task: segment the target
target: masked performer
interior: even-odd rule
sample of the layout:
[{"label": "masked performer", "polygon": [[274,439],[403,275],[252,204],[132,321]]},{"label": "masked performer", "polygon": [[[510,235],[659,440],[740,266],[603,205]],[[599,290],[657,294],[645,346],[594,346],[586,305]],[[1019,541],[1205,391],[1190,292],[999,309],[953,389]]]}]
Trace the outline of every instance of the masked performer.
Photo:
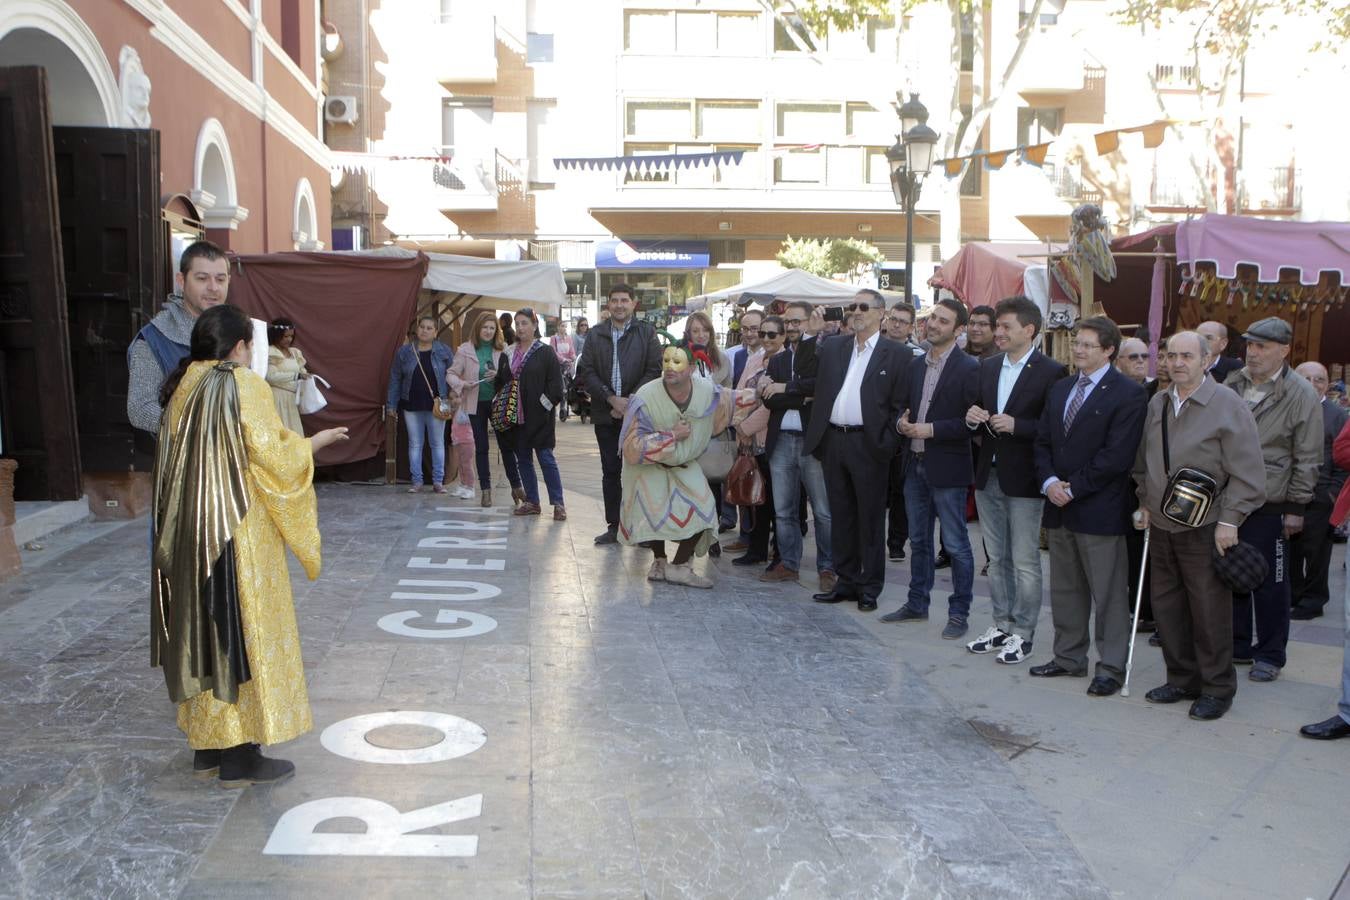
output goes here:
[{"label": "masked performer", "polygon": [[[709,589],[713,581],[694,572],[690,563],[694,555],[703,555],[716,538],[718,516],[713,494],[698,461],[713,435],[742,420],[760,405],[753,390],[733,391],[704,378],[694,378],[694,356],[687,348],[672,344],[663,351],[661,380],[647,383],[632,396],[620,434],[623,459],[619,537],[624,544],[649,547],[655,556],[647,579]],[[664,541],[677,541],[675,557],[667,563]]]},{"label": "masked performer", "polygon": [[222,305],[203,311],[192,329],[189,354],[164,382],[154,482],[151,636],[151,665],[163,667],[170,697],[178,705],[177,722],[194,750],[194,771],[201,776],[218,772],[221,784],[232,786],[279,781],[295,771],[291,762],[263,757],[259,747],[293,739],[312,727],[285,553],[289,545],[312,580],[320,571],[320,541],[312,480],[314,451],[345,438],[346,428],[327,429],[308,439],[286,428],[278,416],[267,381],[248,369],[253,331],[249,318],[234,306]]}]

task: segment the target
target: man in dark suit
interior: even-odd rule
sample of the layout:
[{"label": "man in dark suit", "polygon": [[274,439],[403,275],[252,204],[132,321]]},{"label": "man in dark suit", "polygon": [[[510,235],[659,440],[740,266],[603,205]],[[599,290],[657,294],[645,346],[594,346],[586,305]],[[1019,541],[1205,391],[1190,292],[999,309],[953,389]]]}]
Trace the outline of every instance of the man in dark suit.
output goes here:
[{"label": "man in dark suit", "polygon": [[941,299],[927,317],[928,354],[910,361],[908,395],[904,413],[895,427],[907,441],[904,487],[911,546],[911,579],[906,604],[881,618],[887,622],[927,621],[935,572],[933,532],[935,518],[940,521],[943,538],[952,560],[954,590],[949,599],[948,622],[942,633],[943,638],[954,640],[966,635],[973,588],[974,562],[966,522],[966,497],[973,479],[971,437],[964,418],[976,399],[978,360],[956,348],[956,340],[967,321],[966,307],[956,300]]},{"label": "man in dark suit", "polygon": [[[803,329],[810,317],[811,306],[803,302],[788,303],[781,319],[787,335],[784,350],[771,358],[766,366],[767,378],[760,384],[760,394],[770,413],[765,439],[765,455],[769,460],[775,517],[774,523],[781,562],[776,566],[791,573],[791,580],[796,580],[802,556],[801,494],[804,489],[809,499],[815,528],[816,564],[820,592],[831,592],[836,583],[832,560],[832,519],[823,469],[820,460],[802,450],[813,407],[812,398],[817,374],[816,339],[803,337]],[[790,580],[785,577],[775,578],[772,568],[760,580]]]},{"label": "man in dark suit", "polygon": [[1208,339],[1212,360],[1208,368],[1208,373],[1218,384],[1224,384],[1229,374],[1243,367],[1243,360],[1224,354],[1230,340],[1229,329],[1222,323],[1213,320],[1203,322],[1195,329]]},{"label": "man in dark suit", "polygon": [[1052,616],[1054,627],[1054,659],[1029,671],[1038,677],[1083,676],[1087,671],[1090,619],[1095,612],[1095,637],[1099,661],[1087,694],[1106,697],[1117,692],[1123,680],[1130,633],[1130,599],[1127,594],[1128,555],[1125,538],[1134,505],[1131,472],[1142,433],[1147,400],[1143,389],[1112,366],[1112,357],[1120,351],[1121,335],[1115,323],[1102,315],[1081,320],[1071,348],[1077,375],[1059,381],[1050,392],[1040,423],[1035,446],[1036,472],[1048,501],[1044,515],[1050,550]]},{"label": "man in dark suit", "polygon": [[1330,384],[1326,368],[1319,362],[1308,360],[1294,370],[1312,385],[1319,398],[1323,424],[1324,450],[1313,499],[1304,512],[1304,528],[1288,540],[1288,555],[1291,572],[1291,620],[1308,620],[1320,617],[1329,600],[1329,573],[1333,529],[1330,522],[1333,506],[1349,473],[1334,463],[1332,446],[1347,422],[1347,410],[1325,396]]},{"label": "man in dark suit", "polygon": [[1000,300],[995,309],[995,341],[1002,352],[981,361],[978,379],[978,401],[967,411],[966,422],[979,440],[975,477],[975,498],[989,566],[989,584],[993,613],[993,624],[966,648],[976,654],[995,653],[998,663],[1018,664],[1030,654],[1042,602],[1042,575],[1039,544],[1040,525],[1044,501],[1035,467],[1033,445],[1049,389],[1068,373],[1065,367],[1033,347],[1043,322],[1039,307],[1023,295]]},{"label": "man in dark suit", "polygon": [[599,450],[602,472],[602,488],[607,526],[606,531],[594,538],[597,545],[616,544],[622,494],[619,436],[629,397],[646,383],[660,377],[662,353],[653,325],[635,319],[636,302],[630,285],[619,283],[610,288],[607,304],[608,318],[589,333],[577,365],[577,379],[581,381],[590,397],[591,415]]},{"label": "man in dark suit", "polygon": [[829,338],[818,346],[815,397],[802,452],[822,457],[832,526],[831,547],[837,582],[834,589],[816,594],[814,600],[826,603],[856,600],[859,610],[874,610],[884,585],[886,557],[884,535],[885,490],[888,463],[900,440],[894,426],[905,396],[907,363],[912,357],[907,347],[878,335],[884,302],[879,292],[863,288],[847,308],[853,335]]}]

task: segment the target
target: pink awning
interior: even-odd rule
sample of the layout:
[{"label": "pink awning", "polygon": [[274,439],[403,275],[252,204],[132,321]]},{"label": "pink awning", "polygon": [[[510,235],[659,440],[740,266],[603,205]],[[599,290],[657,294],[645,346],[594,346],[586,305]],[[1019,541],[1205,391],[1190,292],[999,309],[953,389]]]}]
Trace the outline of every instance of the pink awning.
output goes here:
[{"label": "pink awning", "polygon": [[1236,267],[1241,264],[1255,266],[1259,272],[1258,281],[1268,283],[1278,282],[1280,268],[1298,269],[1302,285],[1316,285],[1321,272],[1338,272],[1344,285],[1350,272],[1350,224],[1333,222],[1295,222],[1206,213],[1195,219],[1179,223],[1176,234],[1177,261],[1182,264],[1205,262],[1214,263],[1218,277],[1231,279],[1237,277]]},{"label": "pink awning", "polygon": [[1023,274],[1026,268],[1045,260],[1032,258],[1036,254],[1044,254],[1048,251],[1044,244],[974,242],[963,245],[959,251],[941,265],[929,280],[928,285],[947,289],[970,308],[981,305],[993,305],[1005,298],[1025,293]]}]

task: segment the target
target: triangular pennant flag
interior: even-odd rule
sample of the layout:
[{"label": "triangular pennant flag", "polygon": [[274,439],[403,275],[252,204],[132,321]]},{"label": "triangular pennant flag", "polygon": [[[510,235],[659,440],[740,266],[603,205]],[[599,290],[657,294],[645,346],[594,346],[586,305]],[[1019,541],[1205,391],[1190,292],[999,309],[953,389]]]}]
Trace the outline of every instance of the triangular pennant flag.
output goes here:
[{"label": "triangular pennant flag", "polygon": [[1140,130],[1143,136],[1143,144],[1145,148],[1155,148],[1159,146],[1164,142],[1168,123],[1165,121],[1159,121],[1143,127]]},{"label": "triangular pennant flag", "polygon": [[1021,153],[1022,161],[1038,167],[1043,166],[1051,145],[1049,142],[1030,146],[1024,148]]},{"label": "triangular pennant flag", "polygon": [[1116,151],[1119,147],[1119,131],[1108,131],[1095,134],[1094,137],[1097,153],[1103,155]]},{"label": "triangular pennant flag", "polygon": [[952,179],[960,176],[965,168],[965,158],[950,158],[942,161],[946,177]]},{"label": "triangular pennant flag", "polygon": [[1002,168],[1013,151],[1009,150],[1004,150],[985,155],[985,168],[991,170],[998,170]]}]

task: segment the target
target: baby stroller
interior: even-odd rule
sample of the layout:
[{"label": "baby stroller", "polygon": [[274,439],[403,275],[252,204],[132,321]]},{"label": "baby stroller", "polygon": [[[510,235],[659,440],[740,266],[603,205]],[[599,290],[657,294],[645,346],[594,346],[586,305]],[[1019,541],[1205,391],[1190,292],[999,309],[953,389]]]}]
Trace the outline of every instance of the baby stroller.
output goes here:
[{"label": "baby stroller", "polygon": [[582,424],[586,424],[591,417],[590,399],[580,380],[570,375],[565,375],[565,404],[569,407],[571,413],[578,416]]}]

